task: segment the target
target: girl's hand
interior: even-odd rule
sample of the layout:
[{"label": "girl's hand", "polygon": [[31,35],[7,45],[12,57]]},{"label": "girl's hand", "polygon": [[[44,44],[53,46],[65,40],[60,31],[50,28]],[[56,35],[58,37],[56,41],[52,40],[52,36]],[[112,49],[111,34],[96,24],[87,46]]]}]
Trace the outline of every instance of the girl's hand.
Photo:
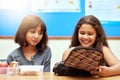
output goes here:
[{"label": "girl's hand", "polygon": [[[105,66],[102,66],[98,67],[94,70],[90,72],[92,75],[97,76],[103,77],[107,76],[111,76],[111,72],[112,73],[110,69],[110,67]],[[113,74],[114,74],[114,73],[113,72]]]}]

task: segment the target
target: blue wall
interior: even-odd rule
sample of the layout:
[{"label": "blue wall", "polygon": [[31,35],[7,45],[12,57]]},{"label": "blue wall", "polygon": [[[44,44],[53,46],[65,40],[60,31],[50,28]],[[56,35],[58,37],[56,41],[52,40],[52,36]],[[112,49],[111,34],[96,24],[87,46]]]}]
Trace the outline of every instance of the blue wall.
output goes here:
[{"label": "blue wall", "polygon": [[[46,23],[48,35],[51,36],[71,36],[75,27],[76,24],[81,17],[85,15],[84,0],[81,0],[80,6],[81,10],[80,12],[60,12],[38,13],[34,13],[28,10],[29,11],[25,10],[0,10],[0,36],[14,36],[19,26],[19,25],[24,17],[25,15],[30,14],[35,14],[41,17],[44,21]],[[106,22],[102,22],[103,28],[104,28],[107,35],[108,36],[120,36],[120,21],[116,22],[113,22],[110,21]]]}]

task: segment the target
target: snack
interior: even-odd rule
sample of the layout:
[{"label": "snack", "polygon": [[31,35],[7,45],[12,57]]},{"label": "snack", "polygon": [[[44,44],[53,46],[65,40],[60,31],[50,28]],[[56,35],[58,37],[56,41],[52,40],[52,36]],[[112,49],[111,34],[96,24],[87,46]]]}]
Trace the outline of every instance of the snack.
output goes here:
[{"label": "snack", "polygon": [[11,62],[10,63],[10,67],[19,67],[19,62],[13,61]]},{"label": "snack", "polygon": [[29,76],[35,76],[39,75],[39,72],[38,71],[34,71],[30,70],[32,71],[28,70],[30,71],[20,71],[19,73],[20,75]]}]

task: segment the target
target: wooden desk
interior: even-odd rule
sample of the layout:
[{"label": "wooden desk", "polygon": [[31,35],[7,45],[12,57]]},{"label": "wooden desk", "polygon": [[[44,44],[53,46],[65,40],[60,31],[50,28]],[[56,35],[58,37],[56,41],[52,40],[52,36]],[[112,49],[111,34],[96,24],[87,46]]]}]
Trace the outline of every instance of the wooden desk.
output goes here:
[{"label": "wooden desk", "polygon": [[119,76],[107,77],[102,78],[94,77],[79,77],[65,76],[57,76],[52,73],[46,72],[45,73],[44,71],[43,76],[22,76],[18,75],[16,76],[9,76],[3,75],[1,76],[0,74],[0,80],[120,80],[120,74]]}]

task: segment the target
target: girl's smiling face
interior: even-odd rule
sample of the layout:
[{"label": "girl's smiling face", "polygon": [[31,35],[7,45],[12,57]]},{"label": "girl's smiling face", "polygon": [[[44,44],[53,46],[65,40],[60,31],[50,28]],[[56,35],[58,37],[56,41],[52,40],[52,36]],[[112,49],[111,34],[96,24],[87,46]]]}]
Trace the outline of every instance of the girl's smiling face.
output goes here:
[{"label": "girl's smiling face", "polygon": [[95,29],[92,25],[88,24],[82,24],[78,31],[78,39],[81,45],[81,46],[86,47],[92,47],[95,42],[97,34]]}]

